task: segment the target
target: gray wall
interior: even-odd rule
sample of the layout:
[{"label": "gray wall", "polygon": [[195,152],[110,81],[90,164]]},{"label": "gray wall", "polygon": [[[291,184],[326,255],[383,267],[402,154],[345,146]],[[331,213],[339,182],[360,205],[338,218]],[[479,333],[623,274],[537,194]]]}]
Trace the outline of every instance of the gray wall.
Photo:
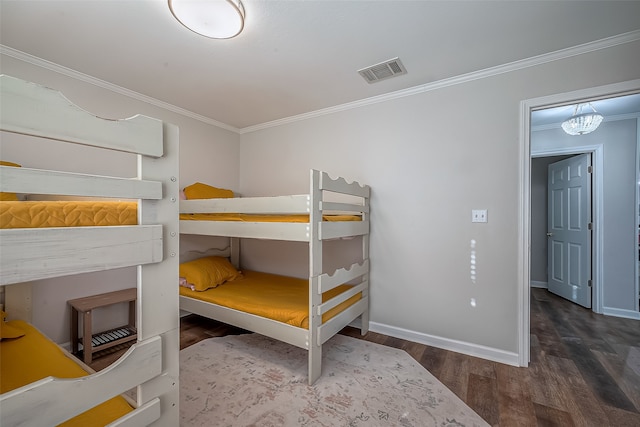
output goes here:
[{"label": "gray wall", "polygon": [[[640,43],[631,43],[516,71],[325,115],[241,134],[240,181],[242,194],[306,192],[308,168],[313,167],[370,184],[372,188],[371,239],[371,309],[372,329],[395,335],[453,346],[463,343],[479,349],[493,349],[496,353],[516,353],[518,332],[518,209],[520,102],[526,99],[640,78]],[[304,259],[297,248],[278,247],[278,257],[273,256],[266,243],[243,251],[246,260],[256,266],[303,275],[306,264],[287,261]],[[487,208],[488,224],[471,224],[471,210]],[[476,281],[470,275],[471,242],[476,252]]]},{"label": "gray wall", "polygon": [[[635,200],[637,188],[636,154],[638,137],[636,119],[605,122],[593,133],[581,136],[569,136],[559,129],[531,132],[531,153],[557,148],[585,146],[603,144],[604,168],[603,221],[603,263],[602,304],[604,309],[626,310],[635,311],[635,270],[638,257],[637,237],[638,227]],[[536,265],[536,277],[540,277],[539,267],[543,261],[533,258],[542,256],[543,252],[541,247],[534,248],[534,242],[533,227],[534,208],[533,198],[534,184],[532,178],[532,281]]]}]

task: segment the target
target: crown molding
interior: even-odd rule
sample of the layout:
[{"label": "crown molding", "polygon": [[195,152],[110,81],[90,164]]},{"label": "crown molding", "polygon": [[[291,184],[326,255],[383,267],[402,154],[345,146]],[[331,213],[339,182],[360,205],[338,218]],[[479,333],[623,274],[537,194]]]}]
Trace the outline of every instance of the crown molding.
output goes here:
[{"label": "crown molding", "polygon": [[381,95],[276,120],[242,128],[237,128],[143,94],[122,87],[43,59],[0,44],[0,54],[97,86],[114,92],[179,114],[235,133],[243,134],[335,113],[423,93],[519,70],[536,66],[640,40],[640,29],[630,32],[541,55],[433,82]]},{"label": "crown molding", "polygon": [[468,73],[437,81],[365,99],[294,116],[246,127],[240,129],[241,134],[247,133],[334,113],[348,110],[400,98],[424,93],[448,87],[494,76],[540,65],[620,45],[640,40],[640,30],[633,31],[572,47],[485,69]]},{"label": "crown molding", "polygon": [[195,120],[231,131],[238,134],[240,129],[198,114],[177,106],[131,90],[122,87],[66,67],[26,53],[1,44],[0,45],[0,54],[8,56],[13,58],[72,78],[128,97],[143,102],[162,108]]}]

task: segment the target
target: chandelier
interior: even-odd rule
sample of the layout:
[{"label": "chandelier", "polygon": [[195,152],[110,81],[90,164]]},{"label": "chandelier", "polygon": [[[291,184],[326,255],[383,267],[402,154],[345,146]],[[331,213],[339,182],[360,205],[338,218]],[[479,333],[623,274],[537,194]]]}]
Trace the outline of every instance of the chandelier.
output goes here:
[{"label": "chandelier", "polygon": [[194,32],[209,38],[220,39],[228,39],[236,36],[244,29],[245,10],[240,0],[168,0],[169,7],[171,12],[178,21],[187,28]]},{"label": "chandelier", "polygon": [[[597,129],[603,120],[603,116],[597,112],[590,102],[575,105],[574,114],[562,123],[562,128],[568,135],[582,135],[590,133]],[[585,107],[591,108],[592,112],[582,112]]]}]

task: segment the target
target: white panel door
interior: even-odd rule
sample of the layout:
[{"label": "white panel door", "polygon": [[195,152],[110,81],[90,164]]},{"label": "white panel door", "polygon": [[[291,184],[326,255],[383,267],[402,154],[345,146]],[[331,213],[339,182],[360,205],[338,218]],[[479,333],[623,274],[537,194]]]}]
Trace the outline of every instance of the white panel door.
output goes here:
[{"label": "white panel door", "polygon": [[589,227],[591,220],[591,176],[589,169],[591,162],[591,154],[582,154],[548,165],[548,287],[551,292],[585,307],[591,308],[592,297],[590,284],[591,276],[591,231]]}]

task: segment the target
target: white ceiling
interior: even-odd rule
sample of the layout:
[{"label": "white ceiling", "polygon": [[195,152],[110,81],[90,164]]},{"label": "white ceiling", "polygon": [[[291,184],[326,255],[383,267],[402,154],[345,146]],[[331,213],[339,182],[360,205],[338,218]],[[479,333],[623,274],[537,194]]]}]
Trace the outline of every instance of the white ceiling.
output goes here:
[{"label": "white ceiling", "polygon": [[[307,0],[303,1],[245,0],[246,22],[244,31],[237,38],[226,40],[207,39],[187,30],[175,20],[164,0],[104,0],[64,1],[0,0],[0,41],[3,45],[173,105],[238,129],[365,99],[520,60],[640,29],[640,1],[353,1]],[[356,70],[398,56],[409,71],[406,75],[372,84],[366,83]]]}]

